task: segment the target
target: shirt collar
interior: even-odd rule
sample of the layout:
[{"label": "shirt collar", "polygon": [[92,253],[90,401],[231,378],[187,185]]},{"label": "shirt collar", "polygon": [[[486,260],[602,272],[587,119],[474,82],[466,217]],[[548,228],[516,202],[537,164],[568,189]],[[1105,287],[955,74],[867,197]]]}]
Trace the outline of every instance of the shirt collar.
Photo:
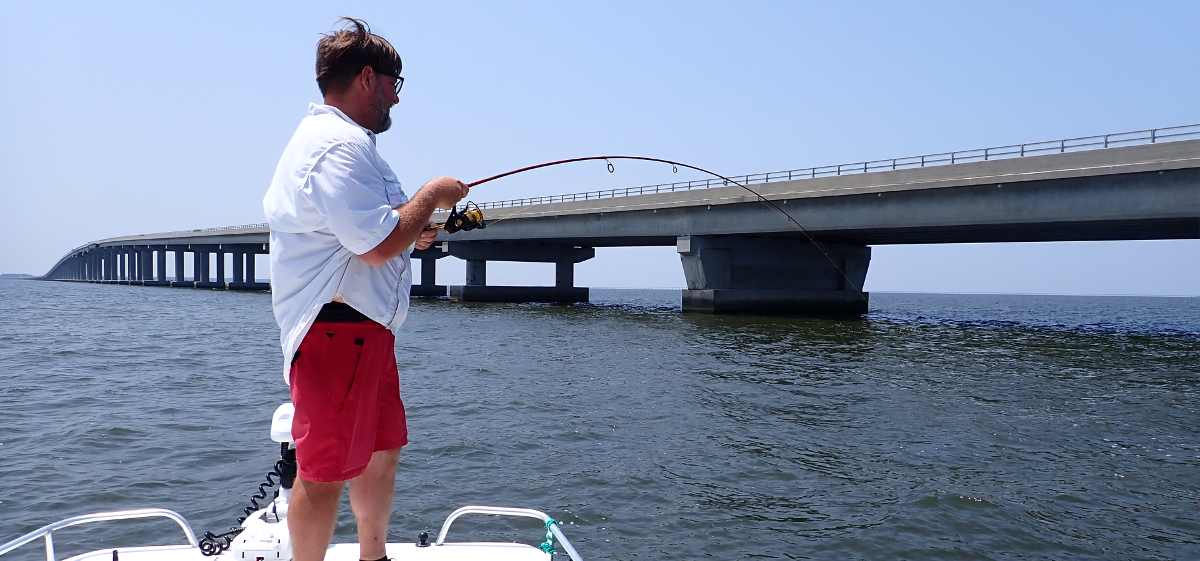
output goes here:
[{"label": "shirt collar", "polygon": [[350,124],[363,130],[370,138],[374,143],[376,134],[372,131],[360,125],[336,107],[330,105],[313,103],[309,102],[308,115],[332,114],[340,118]]}]

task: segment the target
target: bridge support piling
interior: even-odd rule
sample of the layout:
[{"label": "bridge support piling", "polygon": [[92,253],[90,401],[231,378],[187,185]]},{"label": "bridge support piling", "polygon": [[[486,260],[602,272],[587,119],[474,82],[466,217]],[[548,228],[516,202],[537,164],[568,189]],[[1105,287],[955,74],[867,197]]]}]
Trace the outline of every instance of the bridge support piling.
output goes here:
[{"label": "bridge support piling", "polygon": [[168,286],[172,283],[168,281],[166,273],[166,249],[158,249],[156,250],[148,250],[148,257],[147,262],[153,265],[147,268],[152,271],[153,279],[149,278],[143,283],[149,286]]},{"label": "bridge support piling", "polygon": [[438,259],[448,256],[444,242],[425,250],[415,251],[411,257],[419,258],[421,263],[421,276],[420,283],[412,285],[410,295],[411,297],[434,298],[446,297],[448,293],[447,286],[436,284],[436,268]]},{"label": "bridge support piling", "polygon": [[130,261],[131,252],[129,248],[125,247],[120,249],[120,260],[119,262],[120,274],[119,278],[120,284],[130,284],[130,274],[131,270]]},{"label": "bridge support piling", "polygon": [[568,260],[556,261],[556,287],[563,288],[570,288],[574,286],[574,278],[573,271],[574,263]]},{"label": "bridge support piling", "polygon": [[[572,303],[589,301],[589,288],[573,286],[573,265],[594,257],[594,249],[590,247],[577,247],[572,245],[525,242],[447,242],[449,254],[467,261],[466,282],[464,286],[449,286],[449,295],[452,300],[486,302],[527,302]],[[488,260],[556,263],[556,286],[488,286],[486,282],[486,264]]]},{"label": "bridge support piling", "polygon": [[806,239],[795,237],[725,236],[685,236],[677,239],[677,249],[681,257],[688,288],[683,290],[682,303],[685,312],[809,315],[860,315],[867,312],[869,294],[861,291],[870,259],[870,248],[864,245],[837,243],[822,243],[820,248]]},{"label": "bridge support piling", "polygon": [[225,273],[225,252],[219,248],[215,253],[216,259],[216,281],[217,288],[224,289],[227,287]]},{"label": "bridge support piling", "polygon": [[468,286],[486,286],[486,269],[487,261],[482,259],[472,259],[467,261],[465,277],[465,284]]},{"label": "bridge support piling", "polygon": [[225,288],[218,278],[214,280],[214,272],[213,262],[214,256],[219,260],[220,254],[214,246],[202,246],[196,250],[199,256],[200,272],[197,276],[195,286],[197,288],[213,289],[218,288]]},{"label": "bridge support piling", "polygon": [[204,275],[205,267],[204,260],[205,255],[204,252],[198,249],[193,249],[192,253],[193,257],[193,277],[192,286],[196,287],[205,279]]},{"label": "bridge support piling", "polygon": [[230,290],[270,290],[271,283],[259,283],[254,277],[254,255],[258,254],[260,248],[265,246],[255,245],[253,246],[233,246],[233,280],[226,286]]},{"label": "bridge support piling", "polygon": [[270,284],[257,282],[255,278],[255,257],[260,251],[265,252],[265,245],[244,245],[234,246],[233,252],[233,280],[226,286],[230,290],[250,290],[257,291],[270,289]]},{"label": "bridge support piling", "polygon": [[244,281],[244,252],[236,248],[231,251],[232,279],[228,285],[228,289],[233,290],[240,289]]},{"label": "bridge support piling", "polygon": [[180,247],[173,248],[175,280],[169,284],[173,287],[188,287],[191,285],[185,281],[185,249]]},{"label": "bridge support piling", "polygon": [[256,283],[256,273],[255,269],[256,261],[256,253],[252,251],[246,253],[245,258],[245,275],[246,277],[245,282],[248,288]]},{"label": "bridge support piling", "polygon": [[154,285],[153,260],[153,252],[148,247],[139,249],[140,262],[139,269],[139,284],[148,285]]}]

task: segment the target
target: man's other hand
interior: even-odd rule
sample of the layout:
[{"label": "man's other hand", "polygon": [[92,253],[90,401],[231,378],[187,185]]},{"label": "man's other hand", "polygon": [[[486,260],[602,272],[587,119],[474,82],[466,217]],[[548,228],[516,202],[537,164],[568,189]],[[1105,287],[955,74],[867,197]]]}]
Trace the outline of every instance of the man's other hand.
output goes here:
[{"label": "man's other hand", "polygon": [[439,229],[433,225],[431,223],[421,231],[415,244],[415,248],[418,250],[424,250],[430,248],[438,235]]},{"label": "man's other hand", "polygon": [[421,190],[424,191],[428,190],[438,208],[449,209],[453,207],[469,193],[469,188],[463,182],[451,177],[442,176],[431,180],[422,186]]}]

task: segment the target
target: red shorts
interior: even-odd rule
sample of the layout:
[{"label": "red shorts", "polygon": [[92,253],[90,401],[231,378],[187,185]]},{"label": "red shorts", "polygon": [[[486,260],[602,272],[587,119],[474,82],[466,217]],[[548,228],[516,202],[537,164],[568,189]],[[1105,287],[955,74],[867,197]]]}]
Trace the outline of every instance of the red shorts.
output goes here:
[{"label": "red shorts", "polygon": [[292,426],[300,477],[308,481],[323,482],[347,481],[361,474],[375,451],[397,449],[407,444],[407,431],[404,407],[400,396],[399,379],[394,351],[394,336],[388,329],[375,322],[332,322],[318,321],[311,326],[293,360],[290,372],[291,395],[295,408]]}]

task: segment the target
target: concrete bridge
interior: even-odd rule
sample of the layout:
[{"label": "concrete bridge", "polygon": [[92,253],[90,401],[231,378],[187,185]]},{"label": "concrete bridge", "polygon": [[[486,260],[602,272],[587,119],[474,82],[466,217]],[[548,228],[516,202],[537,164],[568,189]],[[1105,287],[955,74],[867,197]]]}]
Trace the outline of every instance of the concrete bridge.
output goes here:
[{"label": "concrete bridge", "polygon": [[[578,302],[588,300],[588,289],[574,286],[574,264],[594,257],[594,247],[629,246],[676,246],[689,287],[683,291],[684,311],[854,314],[866,312],[868,295],[861,291],[870,260],[870,246],[878,244],[1200,238],[1200,125],[1184,126],[817,167],[735,177],[785,209],[818,243],[811,242],[790,220],[743,189],[713,179],[482,203],[491,224],[485,229],[440,236],[436,246],[413,254],[422,261],[421,283],[413,287],[414,296],[447,296],[457,300]],[[261,291],[270,287],[255,280],[253,255],[269,252],[266,224],[117,237],[91,242],[67,252],[42,279]],[[554,287],[488,286],[485,269],[488,261],[552,262],[557,264]],[[436,284],[436,261],[449,255],[468,261],[465,285],[448,287]],[[189,254],[196,274],[190,281],[182,276]],[[173,277],[167,277],[168,251],[174,260]]]}]

